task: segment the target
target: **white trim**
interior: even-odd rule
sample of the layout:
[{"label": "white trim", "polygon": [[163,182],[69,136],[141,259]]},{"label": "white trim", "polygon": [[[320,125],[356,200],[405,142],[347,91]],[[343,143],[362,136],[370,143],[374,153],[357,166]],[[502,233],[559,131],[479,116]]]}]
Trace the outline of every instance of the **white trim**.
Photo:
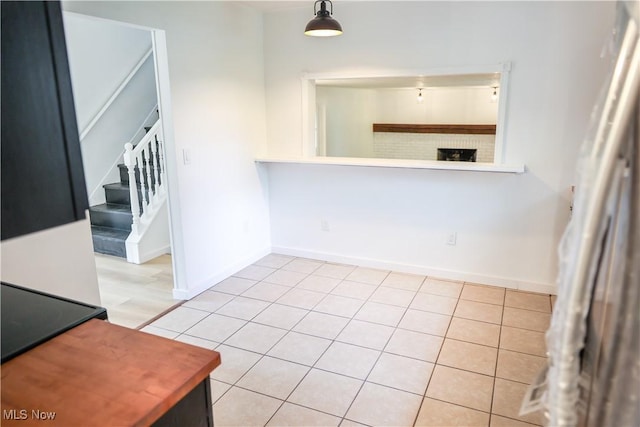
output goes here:
[{"label": "white trim", "polygon": [[477,74],[502,73],[506,68],[510,68],[510,62],[503,62],[505,63],[471,66],[445,67],[425,69],[383,69],[372,71],[338,71],[340,72],[303,73],[301,77],[307,80],[330,79],[361,78],[396,77],[429,76],[452,75]]},{"label": "white trim", "polygon": [[503,164],[505,156],[505,145],[506,138],[505,129],[507,121],[507,113],[508,93],[511,67],[511,63],[505,63],[501,72],[498,101],[498,111],[497,115],[495,140],[494,155],[494,163],[499,164]]},{"label": "white trim", "polygon": [[316,107],[315,84],[314,80],[306,79],[301,79],[301,103],[302,125],[302,140],[303,142],[301,151],[304,158],[316,155],[315,142],[315,120],[316,116],[315,111]]},{"label": "white trim", "polygon": [[489,163],[465,162],[453,162],[418,160],[390,159],[360,158],[326,157],[311,157],[309,158],[258,158],[254,160],[258,163],[278,163],[301,164],[328,165],[367,167],[396,168],[413,169],[443,170],[458,171],[489,172],[502,173],[523,173],[527,170],[524,164],[512,165]]},{"label": "white trim", "polygon": [[117,98],[124,89],[137,73],[147,60],[153,54],[153,47],[148,50],[120,84],[113,93],[80,134],[80,142],[84,139],[94,126]]},{"label": "white trim", "polygon": [[[154,209],[150,210],[143,216],[137,224],[132,224],[132,231],[125,241],[126,251],[126,257],[128,262],[137,264],[141,264],[153,258],[147,256],[148,254],[140,251],[140,244],[150,228],[155,223],[158,216],[161,212],[167,202],[166,193],[159,192],[155,201]],[[171,246],[169,245],[169,252],[160,252],[157,256],[163,253],[171,253]],[[149,253],[155,253],[157,250],[153,250]],[[168,209],[167,211],[167,224],[168,222]]]},{"label": "white trim", "polygon": [[186,269],[186,258],[183,238],[181,230],[181,211],[178,196],[178,179],[176,159],[176,148],[172,115],[171,94],[167,43],[165,30],[104,18],[65,11],[63,12],[99,21],[109,22],[129,27],[150,31],[151,33],[158,105],[159,112],[164,141],[164,150],[167,186],[167,197],[173,272],[174,294],[180,289],[188,289]]},{"label": "white trim", "polygon": [[441,269],[436,267],[384,261],[376,259],[343,255],[335,253],[312,251],[297,248],[273,246],[272,253],[294,256],[325,261],[400,272],[430,276],[447,280],[460,281],[527,291],[548,294],[556,294],[557,292],[555,284],[532,282],[505,277],[484,275],[470,272]]},{"label": "white trim", "polygon": [[255,253],[243,261],[236,263],[224,269],[218,273],[192,287],[186,289],[182,288],[173,288],[173,299],[187,300],[191,299],[210,288],[214,285],[229,277],[235,273],[252,264],[271,253],[271,248],[267,247]]},{"label": "white trim", "polygon": [[316,108],[315,140],[315,148],[314,152],[316,156],[326,157],[326,105],[317,105]]},{"label": "white trim", "polygon": [[163,149],[167,195],[167,201],[169,224],[169,231],[171,246],[174,287],[173,294],[180,294],[184,290],[188,291],[187,275],[186,270],[186,253],[181,225],[182,221],[179,197],[178,176],[178,170],[176,158],[176,148],[172,115],[171,93],[169,73],[169,66],[166,35],[165,30],[151,29],[156,81],[158,107],[164,140]]}]

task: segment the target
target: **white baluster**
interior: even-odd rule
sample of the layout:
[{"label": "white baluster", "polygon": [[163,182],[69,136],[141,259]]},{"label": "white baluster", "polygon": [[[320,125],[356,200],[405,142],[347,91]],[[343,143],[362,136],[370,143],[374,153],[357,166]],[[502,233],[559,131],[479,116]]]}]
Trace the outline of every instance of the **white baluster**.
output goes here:
[{"label": "white baluster", "polygon": [[153,171],[156,185],[156,189],[155,196],[159,197],[162,185],[164,184],[161,179],[161,175],[160,156],[158,141],[158,132],[156,132],[153,137],[150,143],[153,149],[154,169]]},{"label": "white baluster", "polygon": [[164,159],[164,147],[162,130],[159,130],[158,135],[159,166],[159,170],[161,186],[160,188],[163,193],[166,193],[167,188],[166,177],[166,167]]},{"label": "white baluster", "polygon": [[164,180],[162,177],[162,171],[164,167],[162,163],[162,148],[160,145],[160,131],[158,130],[155,135],[153,139],[153,146],[156,153],[155,160],[156,158],[156,177],[158,180],[158,196],[164,188]]},{"label": "white baluster", "polygon": [[144,184],[144,169],[143,171],[144,160],[143,151],[141,151],[136,157],[137,162],[140,176],[141,191],[142,199],[142,211],[143,209],[142,216],[147,212],[147,207],[148,203],[147,201],[147,197]]},{"label": "white baluster", "polygon": [[155,133],[151,137],[149,141],[148,146],[149,156],[152,161],[152,166],[149,171],[150,175],[150,179],[152,179],[154,183],[153,188],[153,192],[154,193],[150,194],[151,204],[154,205],[157,198],[158,186],[158,182],[155,170],[157,166],[157,160],[154,152],[155,140]]},{"label": "white baluster", "polygon": [[138,234],[139,228],[140,210],[135,177],[135,171],[136,161],[132,152],[133,146],[130,142],[125,145],[124,161],[128,171],[130,195],[130,200],[132,215],[132,231],[134,234]]},{"label": "white baluster", "polygon": [[149,207],[148,211],[153,211],[153,204],[154,194],[155,190],[152,181],[152,165],[151,163],[153,159],[151,150],[149,141],[147,147],[143,148],[142,152],[146,157],[146,169],[148,188],[148,207]]}]

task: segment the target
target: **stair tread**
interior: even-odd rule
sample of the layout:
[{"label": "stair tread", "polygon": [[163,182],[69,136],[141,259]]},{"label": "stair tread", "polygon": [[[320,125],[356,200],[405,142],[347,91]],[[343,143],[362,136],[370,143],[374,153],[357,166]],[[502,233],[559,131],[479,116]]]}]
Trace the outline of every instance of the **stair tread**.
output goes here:
[{"label": "stair tread", "polygon": [[[115,183],[105,184],[104,183],[103,188],[107,189],[122,190],[126,190],[128,191],[130,187],[128,183],[117,182]],[[141,188],[141,183],[137,185],[139,192]]]},{"label": "stair tread", "polygon": [[129,187],[128,183],[116,182],[113,183],[105,184],[104,183],[103,188],[120,189],[129,189]]},{"label": "stair tread", "polygon": [[131,214],[131,210],[130,206],[126,205],[117,204],[109,203],[104,203],[102,204],[96,205],[89,207],[90,211],[101,212],[111,212],[117,214]]},{"label": "stair tread", "polygon": [[129,235],[131,231],[118,229],[108,227],[96,226],[92,226],[92,235],[98,237],[107,239],[120,240],[124,241]]},{"label": "stair tread", "polygon": [[126,240],[131,231],[125,230],[121,230],[108,227],[98,226],[93,225],[91,229],[94,252],[120,257],[126,259]]},{"label": "stair tread", "polygon": [[[128,167],[123,163],[121,163],[116,165],[117,167],[123,169],[127,169],[128,171]],[[143,161],[144,164],[146,164],[146,157]],[[151,160],[155,159],[152,156]],[[152,162],[151,162],[152,164],[154,163]],[[137,166],[136,167],[137,169]]]}]

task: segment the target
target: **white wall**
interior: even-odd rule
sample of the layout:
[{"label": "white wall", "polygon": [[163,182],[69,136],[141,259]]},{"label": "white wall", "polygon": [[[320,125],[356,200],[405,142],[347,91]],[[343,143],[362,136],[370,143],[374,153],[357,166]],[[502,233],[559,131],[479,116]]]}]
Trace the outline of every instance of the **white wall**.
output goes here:
[{"label": "white wall", "polygon": [[95,305],[101,305],[89,220],[86,219],[4,241],[0,244],[1,262],[0,274],[2,281]]},{"label": "white wall", "polygon": [[[173,295],[184,298],[194,295],[267,253],[270,247],[268,197],[261,173],[253,161],[255,152],[264,151],[265,133],[262,17],[258,11],[235,2],[78,2],[62,3],[65,10],[161,29],[166,31],[175,143],[167,155],[173,157],[175,166],[168,165],[170,192],[170,214],[172,222],[177,285]],[[182,150],[190,151],[191,165],[182,164]]]},{"label": "white wall", "polygon": [[138,235],[130,234],[126,240],[126,247],[127,261],[133,263],[142,264],[155,258],[163,254],[171,254],[170,239],[170,227],[167,203],[163,202],[159,207],[156,205],[152,217],[147,224],[144,224],[144,231],[142,235]]},{"label": "white wall", "polygon": [[[346,30],[342,36],[328,39],[306,38],[301,30],[309,18],[309,8],[268,12],[265,19],[265,65],[269,156],[295,156],[301,154],[301,76],[305,73],[367,72],[394,69],[432,69],[512,62],[507,115],[505,163],[525,163],[528,171],[521,175],[433,170],[406,170],[336,166],[271,164],[269,170],[273,246],[284,251],[429,273],[440,276],[539,290],[553,290],[557,269],[557,245],[569,217],[568,187],[573,183],[576,157],[609,62],[599,56],[613,25],[614,2],[356,2],[335,4],[334,15]],[[458,232],[457,246],[447,246],[444,238],[449,230]],[[329,221],[331,232],[321,232],[320,219]]]},{"label": "white wall", "polygon": [[418,91],[414,89],[376,90],[375,106],[377,111],[376,122],[383,123],[439,124],[496,124],[498,108],[498,102],[491,102],[492,89],[488,87],[438,87],[423,89],[423,103],[417,103],[417,97]]},{"label": "white wall", "polygon": [[373,157],[373,141],[372,124],[377,113],[376,104],[377,95],[376,90],[370,89],[338,88],[332,87],[316,87],[316,101],[319,107],[325,110],[325,121],[326,155],[334,157]]},{"label": "white wall", "polygon": [[117,164],[123,163],[124,144],[128,143],[137,144],[144,134],[144,126],[152,126],[158,118],[156,111],[157,101],[153,57],[151,55],[114,102],[83,140],[81,140],[81,146],[86,185],[91,206],[105,202],[105,195],[102,185],[121,181]]},{"label": "white wall", "polygon": [[151,47],[151,36],[149,32],[144,30],[115,24],[107,21],[93,19],[67,12],[63,14],[65,32],[78,126],[81,133],[137,63]]}]

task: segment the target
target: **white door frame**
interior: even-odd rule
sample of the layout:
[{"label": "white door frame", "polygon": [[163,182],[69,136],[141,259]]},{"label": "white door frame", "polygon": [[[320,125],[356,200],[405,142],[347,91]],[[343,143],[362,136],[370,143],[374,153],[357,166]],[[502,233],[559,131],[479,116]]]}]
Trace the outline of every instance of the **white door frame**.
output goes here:
[{"label": "white door frame", "polygon": [[186,278],[184,241],[181,230],[182,221],[178,193],[178,186],[176,152],[172,113],[171,95],[169,73],[169,66],[165,30],[151,29],[155,69],[158,106],[164,139],[164,154],[167,182],[167,197],[170,234],[170,243],[172,255],[173,279],[174,283],[173,292],[173,297],[177,299],[188,299],[188,291]]},{"label": "white door frame", "polygon": [[169,75],[169,66],[167,50],[166,35],[164,30],[74,12],[68,11],[63,11],[64,14],[71,14],[81,16],[87,19],[108,22],[118,25],[149,31],[151,35],[154,60],[154,64],[159,115],[164,138],[164,155],[167,185],[167,197],[173,273],[173,299],[188,299],[188,291],[186,278],[184,242],[181,230],[181,210],[179,205],[176,151],[172,114],[171,95]]}]

